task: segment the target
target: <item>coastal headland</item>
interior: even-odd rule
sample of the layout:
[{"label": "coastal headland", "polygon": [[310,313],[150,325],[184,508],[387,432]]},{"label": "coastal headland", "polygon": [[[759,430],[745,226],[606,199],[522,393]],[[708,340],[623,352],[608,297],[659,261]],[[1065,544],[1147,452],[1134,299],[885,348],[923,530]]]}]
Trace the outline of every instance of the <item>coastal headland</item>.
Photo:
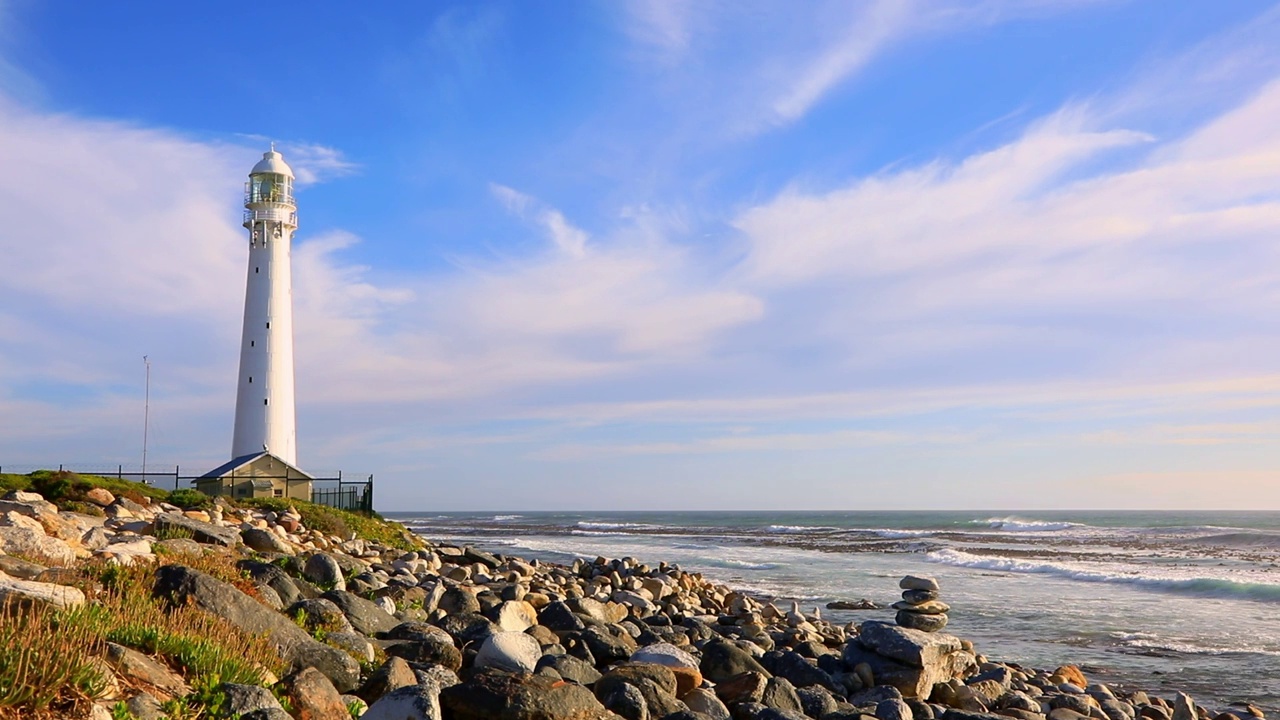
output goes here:
[{"label": "coastal headland", "polygon": [[947,632],[946,578],[903,577],[896,621],[830,622],[819,611],[742,592],[673,564],[601,557],[557,564],[431,541],[381,519],[280,500],[235,501],[59,473],[0,477],[6,492],[0,505],[0,718],[197,718],[422,720],[500,718],[515,720],[775,720],[1247,720],[1265,715],[1246,698],[1226,707],[1205,707],[1185,693],[1105,686],[1071,663],[1042,669],[1001,662],[999,648],[983,648]]}]

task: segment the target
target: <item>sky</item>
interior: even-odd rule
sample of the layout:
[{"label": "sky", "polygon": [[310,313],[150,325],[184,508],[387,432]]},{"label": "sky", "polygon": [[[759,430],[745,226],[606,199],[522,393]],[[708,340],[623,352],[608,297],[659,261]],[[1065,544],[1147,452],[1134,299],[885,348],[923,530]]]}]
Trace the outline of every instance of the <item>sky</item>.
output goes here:
[{"label": "sky", "polygon": [[229,459],[248,242],[240,222],[243,180],[272,141],[297,171],[299,227],[293,248],[299,465],[316,473],[375,474],[379,510],[1280,508],[1280,6],[1266,2],[1172,3],[1161,0],[948,0],[508,2],[352,3],[279,0],[254,6],[168,2],[76,3],[0,0],[0,468],[140,466],[149,357],[148,464],[200,473]]}]

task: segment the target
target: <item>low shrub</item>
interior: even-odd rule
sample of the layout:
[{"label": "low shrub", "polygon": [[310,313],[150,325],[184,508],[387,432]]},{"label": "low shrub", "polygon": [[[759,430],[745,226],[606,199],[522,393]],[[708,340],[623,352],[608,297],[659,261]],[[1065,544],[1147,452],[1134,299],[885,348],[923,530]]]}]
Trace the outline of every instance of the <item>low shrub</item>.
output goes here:
[{"label": "low shrub", "polygon": [[187,510],[196,509],[202,509],[210,507],[212,503],[212,498],[197,489],[185,488],[169,492],[166,502]]}]

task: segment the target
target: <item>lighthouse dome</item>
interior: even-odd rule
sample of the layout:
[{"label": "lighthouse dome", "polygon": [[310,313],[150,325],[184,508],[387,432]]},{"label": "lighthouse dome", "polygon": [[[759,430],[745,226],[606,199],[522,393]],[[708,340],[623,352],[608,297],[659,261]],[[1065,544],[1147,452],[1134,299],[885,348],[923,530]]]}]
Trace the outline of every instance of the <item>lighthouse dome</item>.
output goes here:
[{"label": "lighthouse dome", "polygon": [[278,174],[286,176],[290,178],[294,178],[294,174],[291,168],[284,160],[282,155],[274,150],[265,152],[262,159],[251,170],[250,175],[254,175],[266,173]]}]

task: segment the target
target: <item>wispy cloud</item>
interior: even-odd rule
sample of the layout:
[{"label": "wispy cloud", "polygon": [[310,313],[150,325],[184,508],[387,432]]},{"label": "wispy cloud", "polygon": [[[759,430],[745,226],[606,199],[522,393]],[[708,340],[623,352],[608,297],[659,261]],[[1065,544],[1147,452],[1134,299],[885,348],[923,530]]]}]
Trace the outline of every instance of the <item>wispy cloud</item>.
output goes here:
[{"label": "wispy cloud", "polygon": [[309,185],[353,174],[359,170],[359,165],[346,159],[341,150],[320,144],[290,142],[286,141],[279,144],[279,150],[286,155],[300,185]]}]

